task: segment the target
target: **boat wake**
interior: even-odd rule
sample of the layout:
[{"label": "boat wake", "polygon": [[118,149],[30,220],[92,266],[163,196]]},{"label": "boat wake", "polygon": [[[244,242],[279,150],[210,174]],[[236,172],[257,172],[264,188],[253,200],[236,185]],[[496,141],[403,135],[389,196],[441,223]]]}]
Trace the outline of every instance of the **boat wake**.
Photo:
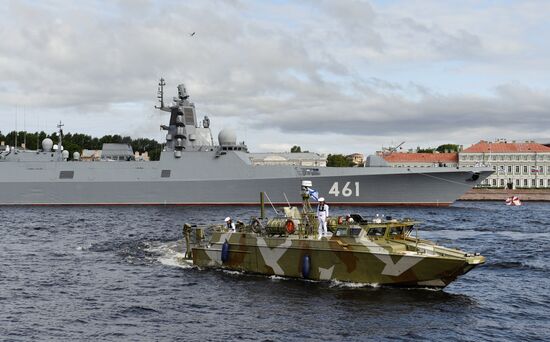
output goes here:
[{"label": "boat wake", "polygon": [[352,289],[363,288],[379,288],[380,286],[379,284],[375,283],[355,283],[347,282],[336,280],[331,280],[329,284],[330,289],[331,288],[348,288]]},{"label": "boat wake", "polygon": [[184,259],[184,254],[178,241],[176,241],[149,247],[148,246],[147,251],[156,255],[157,255],[157,261],[166,266],[175,267],[186,269],[193,268],[197,268],[193,265],[192,260]]}]

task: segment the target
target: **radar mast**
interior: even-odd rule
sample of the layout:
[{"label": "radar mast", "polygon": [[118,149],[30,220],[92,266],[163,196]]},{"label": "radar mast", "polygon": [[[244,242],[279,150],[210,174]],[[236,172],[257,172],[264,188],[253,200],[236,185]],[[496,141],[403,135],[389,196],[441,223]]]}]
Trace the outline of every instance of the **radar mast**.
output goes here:
[{"label": "radar mast", "polygon": [[[62,139],[63,133],[62,128],[64,125],[60,120],[57,126],[59,137],[58,147],[56,153],[59,156],[63,155],[62,154]],[[59,157],[60,161],[62,158]]]},{"label": "radar mast", "polygon": [[165,107],[164,102],[164,87],[166,84],[164,78],[161,78],[158,85],[158,90],[157,97],[160,104],[160,106],[155,106],[156,109],[159,109],[165,111],[170,111],[170,108]]}]

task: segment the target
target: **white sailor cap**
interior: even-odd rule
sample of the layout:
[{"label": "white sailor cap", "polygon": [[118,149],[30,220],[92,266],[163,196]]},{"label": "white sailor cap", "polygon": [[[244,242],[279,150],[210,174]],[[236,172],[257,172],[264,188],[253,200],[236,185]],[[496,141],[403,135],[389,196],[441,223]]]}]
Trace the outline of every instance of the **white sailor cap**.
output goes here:
[{"label": "white sailor cap", "polygon": [[231,218],[230,217],[226,217],[224,221],[227,222],[231,220]]},{"label": "white sailor cap", "polygon": [[317,200],[320,202],[324,202],[325,201],[324,197],[321,197]]}]

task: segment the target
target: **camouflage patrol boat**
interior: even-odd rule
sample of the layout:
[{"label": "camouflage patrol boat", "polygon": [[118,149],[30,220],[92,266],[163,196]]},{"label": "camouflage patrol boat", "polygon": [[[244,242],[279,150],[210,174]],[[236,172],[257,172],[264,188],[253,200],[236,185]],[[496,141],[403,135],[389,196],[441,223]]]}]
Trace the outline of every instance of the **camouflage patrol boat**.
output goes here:
[{"label": "camouflage patrol boat", "polygon": [[261,274],[315,280],[334,280],[346,282],[409,287],[442,288],[485,261],[483,256],[437,245],[433,242],[418,238],[417,222],[410,219],[397,220],[390,217],[363,218],[359,214],[346,217],[330,217],[328,224],[331,236],[319,238],[316,233],[317,220],[310,206],[308,188],[312,183],[304,180],[302,188],[303,207],[301,211],[294,207],[285,208],[285,214],[271,219],[252,218],[248,225],[238,221],[235,232],[223,225],[210,227],[211,235],[209,239],[204,238],[206,227],[197,227],[185,223],[183,230],[187,248],[180,261],[207,268],[219,268]]}]

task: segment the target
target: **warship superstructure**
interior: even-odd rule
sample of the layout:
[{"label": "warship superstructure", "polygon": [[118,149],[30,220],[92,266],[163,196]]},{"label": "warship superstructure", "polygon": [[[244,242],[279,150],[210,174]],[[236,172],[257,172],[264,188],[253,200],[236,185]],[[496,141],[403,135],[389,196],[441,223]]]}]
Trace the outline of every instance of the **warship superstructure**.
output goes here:
[{"label": "warship superstructure", "polygon": [[63,150],[61,140],[57,142],[57,148],[49,138],[42,141],[42,149],[34,151],[12,147],[0,152],[0,205],[255,205],[259,191],[266,191],[274,204],[298,203],[302,200],[293,191],[305,177],[314,180],[318,191],[324,194],[330,205],[421,205],[442,206],[450,204],[493,172],[490,168],[422,168],[354,167],[343,168],[291,165],[254,165],[244,142],[237,143],[236,134],[230,130],[221,130],[218,135],[218,144],[214,142],[208,117],[198,120],[195,108],[183,84],[178,86],[178,95],[168,107],[164,102],[164,80],[160,79],[159,88],[160,111],[169,112],[169,123],[160,127],[166,131],[166,142],[159,161],[138,161],[131,158],[114,158],[91,162],[81,161],[77,152],[73,157]]},{"label": "warship superstructure", "polygon": [[311,182],[305,180],[302,185],[303,206],[301,211],[296,207],[285,207],[284,214],[269,219],[252,217],[248,225],[239,221],[235,226],[226,224],[210,227],[200,227],[184,224],[185,251],[175,256],[179,263],[190,264],[204,268],[218,268],[252,273],[322,281],[327,280],[392,286],[442,288],[484,262],[485,258],[478,254],[441,246],[418,237],[418,223],[410,219],[397,220],[391,217],[365,218],[357,214],[330,218],[328,224],[330,232],[327,236],[318,236],[316,214],[311,209],[309,198]]}]

